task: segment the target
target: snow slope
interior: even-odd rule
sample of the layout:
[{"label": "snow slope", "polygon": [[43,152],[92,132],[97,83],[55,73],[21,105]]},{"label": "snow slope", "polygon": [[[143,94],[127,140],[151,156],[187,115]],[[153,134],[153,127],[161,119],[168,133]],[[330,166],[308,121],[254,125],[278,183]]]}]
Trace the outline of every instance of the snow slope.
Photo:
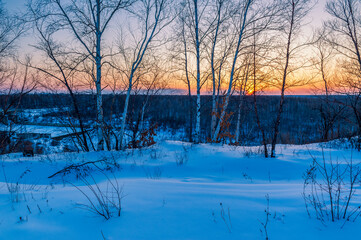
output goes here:
[{"label": "snow slope", "polygon": [[[318,144],[300,146],[282,145],[277,148],[278,156],[275,160],[263,158],[259,147],[238,147],[203,144],[197,145],[172,141],[165,141],[147,149],[123,152],[101,152],[57,154],[24,158],[18,154],[2,155],[2,173],[0,177],[0,239],[174,239],[265,239],[265,233],[260,231],[266,218],[265,210],[267,203],[265,196],[269,194],[269,209],[271,214],[267,228],[270,239],[355,239],[361,238],[360,221],[346,223],[341,230],[342,222],[323,224],[319,221],[307,215],[302,195],[303,185],[302,175],[312,162],[310,155],[321,159],[322,151]],[[72,184],[87,192],[88,188],[77,178],[75,172],[50,179],[47,177],[67,165],[106,158],[115,160],[120,166],[112,173],[123,187],[122,215],[107,220],[82,208],[80,204],[87,204],[87,199]],[[361,161],[361,154],[350,150],[334,149],[324,149],[325,155],[337,159],[349,159],[352,153],[353,162]],[[93,166],[89,171],[103,189],[107,179]],[[18,202],[12,202],[7,186],[18,186]]]}]

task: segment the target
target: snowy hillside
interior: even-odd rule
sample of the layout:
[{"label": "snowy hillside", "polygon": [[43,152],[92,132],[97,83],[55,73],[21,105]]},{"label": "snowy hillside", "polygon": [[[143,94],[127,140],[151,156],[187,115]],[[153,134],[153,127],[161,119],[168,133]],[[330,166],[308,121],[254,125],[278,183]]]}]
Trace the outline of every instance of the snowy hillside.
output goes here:
[{"label": "snowy hillside", "polygon": [[[269,220],[266,227],[269,239],[357,239],[361,237],[359,229],[361,219],[347,222],[343,220],[332,222],[326,219],[324,223],[316,219],[311,210],[311,219],[307,213],[303,196],[303,175],[313,161],[311,155],[318,159],[322,159],[322,151],[319,144],[299,146],[285,145],[278,145],[278,159],[264,159],[258,147],[236,147],[205,144],[195,145],[179,142],[165,141],[147,149],[124,152],[106,152],[70,153],[36,156],[32,158],[24,158],[18,154],[2,155],[2,167],[0,195],[0,239],[153,239],[266,239],[265,228],[266,221],[267,195],[269,199]],[[86,209],[89,202],[85,194],[97,205],[96,197],[91,193],[91,186],[96,193],[98,188],[105,194],[114,190],[108,182],[118,183],[122,190],[121,211],[119,217],[114,207],[109,220]],[[361,160],[361,154],[350,150],[334,149],[323,149],[325,157],[341,161],[353,158],[354,164]],[[67,166],[88,161],[99,161],[94,164],[87,164],[83,170],[60,173],[51,178],[47,178]],[[359,203],[357,190],[353,199]]]}]

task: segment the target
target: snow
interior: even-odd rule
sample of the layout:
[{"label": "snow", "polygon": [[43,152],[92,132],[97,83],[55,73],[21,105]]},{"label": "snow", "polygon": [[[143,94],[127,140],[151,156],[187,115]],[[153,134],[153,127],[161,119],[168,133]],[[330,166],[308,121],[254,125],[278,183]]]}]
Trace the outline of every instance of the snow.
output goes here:
[{"label": "snow", "polygon": [[[13,125],[12,128],[17,130],[17,133],[25,133],[44,134],[49,134],[51,138],[53,138],[63,136],[75,132],[68,127],[49,126],[35,125]],[[6,131],[10,128],[4,125],[0,125],[0,131]],[[80,129],[78,128],[74,128],[75,131],[80,131]]]},{"label": "snow", "polygon": [[[6,174],[0,174],[0,239],[104,239],[139,239],[265,239],[265,235],[260,231],[266,218],[265,210],[267,203],[265,196],[269,195],[270,220],[267,228],[270,239],[357,239],[361,236],[360,221],[347,222],[342,229],[343,221],[322,223],[314,218],[309,218],[302,195],[303,187],[303,174],[312,162],[311,155],[317,158],[322,158],[322,150],[319,144],[298,146],[290,145],[280,145],[277,149],[278,155],[276,159],[264,159],[259,147],[240,147],[203,144],[196,145],[174,141],[163,141],[147,149],[116,152],[63,153],[36,156],[32,158],[25,158],[18,154],[2,155],[2,171]],[[78,204],[87,204],[87,199],[72,184],[85,191],[89,190],[76,176],[75,172],[48,179],[50,175],[73,163],[98,160],[105,158],[113,159],[119,164],[119,168],[107,173],[110,178],[114,175],[123,188],[122,210],[120,217],[114,216],[109,221],[82,208]],[[355,163],[361,162],[361,153],[341,148],[324,148],[324,155],[340,160],[352,157]],[[19,182],[19,202],[12,202],[6,185],[5,176],[9,184]],[[107,179],[92,165],[89,171],[102,189],[106,187]],[[221,212],[223,207],[224,213],[222,218]]]}]

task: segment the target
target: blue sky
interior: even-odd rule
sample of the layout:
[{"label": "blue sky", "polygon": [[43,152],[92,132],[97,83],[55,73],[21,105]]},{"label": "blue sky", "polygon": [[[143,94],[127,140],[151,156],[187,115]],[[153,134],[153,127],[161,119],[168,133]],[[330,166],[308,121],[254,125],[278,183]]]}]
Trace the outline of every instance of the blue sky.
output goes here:
[{"label": "blue sky", "polygon": [[[325,4],[328,0],[318,0],[318,1],[314,8],[310,13],[305,20],[306,23],[308,23],[304,30],[304,37],[308,37],[312,36],[312,30],[321,26],[323,21],[328,17],[327,14],[324,10]],[[30,45],[36,43],[36,37],[30,33],[21,39],[19,43],[22,47],[21,55],[34,55],[34,49]],[[5,7],[11,12],[21,11],[25,11],[26,7],[25,5],[28,0],[1,0],[5,3]]]},{"label": "blue sky", "polygon": [[[323,17],[326,15],[324,11],[324,6],[327,0],[318,0],[318,2],[314,9],[310,15],[310,16],[312,19],[312,24],[317,24],[317,25],[321,22]],[[6,5],[8,9],[13,11],[18,10],[24,10],[25,8],[25,3],[28,1],[26,0],[3,0],[3,1]]]},{"label": "blue sky", "polygon": [[6,8],[12,11],[19,10],[17,9],[24,10],[25,8],[25,3],[28,1],[26,0],[2,0],[5,4]]}]

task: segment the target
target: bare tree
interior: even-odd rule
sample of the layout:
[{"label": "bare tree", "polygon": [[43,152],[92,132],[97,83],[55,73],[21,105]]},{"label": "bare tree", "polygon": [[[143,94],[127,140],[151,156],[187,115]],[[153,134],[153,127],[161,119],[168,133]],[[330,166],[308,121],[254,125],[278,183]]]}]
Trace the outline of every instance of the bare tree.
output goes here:
[{"label": "bare tree", "polygon": [[188,136],[189,142],[193,142],[193,107],[192,92],[192,88],[191,79],[189,75],[188,58],[188,49],[186,36],[185,27],[185,21],[184,16],[181,16],[181,26],[182,24],[181,38],[183,43],[184,61],[185,82],[187,86],[188,100],[188,106],[189,104],[188,112],[189,120],[188,118],[189,124],[189,131]]},{"label": "bare tree", "polygon": [[135,106],[131,107],[128,116],[128,125],[131,132],[131,139],[128,147],[135,148],[145,147],[155,142],[152,140],[155,128],[157,127],[157,123],[152,122],[147,116],[149,111],[149,107],[151,103],[153,97],[162,93],[162,91],[166,88],[167,84],[165,76],[166,75],[164,70],[154,64],[153,64],[145,71],[147,71],[136,83],[133,87],[134,95],[137,95],[140,100],[140,106],[136,107]]},{"label": "bare tree", "polygon": [[[54,81],[60,84],[60,87],[65,87],[70,96],[75,114],[78,123],[74,124],[69,113],[69,123],[76,136],[78,142],[83,151],[89,151],[92,146],[95,151],[91,138],[88,138],[87,131],[83,119],[76,94],[76,81],[79,76],[77,69],[79,65],[83,63],[85,60],[84,56],[76,56],[75,55],[63,50],[67,48],[62,44],[55,40],[53,35],[56,34],[56,29],[54,32],[51,27],[52,23],[47,22],[45,18],[38,18],[39,14],[36,10],[29,6],[30,13],[32,14],[32,19],[39,38],[38,43],[34,47],[45,55],[46,64],[38,64],[37,66],[33,65],[32,67],[42,73],[47,82],[44,86],[49,89],[53,85],[49,82]],[[79,134],[75,126],[75,125],[79,124],[80,130]]]},{"label": "bare tree", "polygon": [[194,10],[194,24],[195,42],[196,58],[197,72],[196,76],[197,90],[197,96],[196,109],[197,107],[196,114],[196,121],[195,138],[195,142],[198,143],[200,142],[200,133],[201,129],[200,124],[201,124],[200,120],[201,116],[201,103],[200,92],[201,88],[200,63],[201,59],[200,52],[200,46],[201,42],[199,35],[199,19],[198,0],[193,0]]},{"label": "bare tree", "polygon": [[320,105],[318,109],[321,117],[321,133],[322,141],[327,141],[333,137],[333,131],[335,123],[341,118],[345,109],[345,105],[341,102],[336,100],[336,98],[332,96],[333,91],[332,88],[334,84],[332,82],[331,61],[334,56],[333,49],[325,40],[324,32],[318,32],[318,38],[315,44],[316,53],[315,54],[315,59],[314,59],[316,68],[319,73],[322,84],[319,93],[321,93],[319,97],[320,101]]},{"label": "bare tree", "polygon": [[[347,96],[347,105],[353,113],[358,128],[357,133],[358,137],[361,133],[361,115],[360,106],[361,84],[361,66],[360,33],[361,22],[360,7],[360,2],[355,0],[331,0],[327,2],[326,10],[332,18],[325,22],[326,33],[324,37],[325,41],[335,50],[338,55],[338,61],[342,63],[340,69],[340,74],[337,75],[338,83],[336,87],[337,92]],[[361,141],[359,137],[359,146]]]},{"label": "bare tree", "polygon": [[221,129],[229,102],[229,100],[233,85],[234,75],[236,68],[237,61],[240,49],[241,44],[243,41],[245,28],[246,28],[247,17],[249,9],[253,2],[253,0],[245,0],[244,4],[242,9],[241,18],[239,22],[240,23],[238,31],[239,31],[237,44],[236,45],[233,59],[229,76],[229,84],[228,88],[224,102],[224,105],[221,112],[219,121],[213,136],[212,137],[212,142],[216,142]]},{"label": "bare tree", "polygon": [[114,64],[117,70],[125,76],[126,82],[126,97],[121,122],[121,127],[119,135],[121,148],[125,146],[123,142],[126,127],[126,123],[128,112],[129,101],[133,88],[133,86],[139,76],[137,72],[142,66],[143,61],[152,47],[152,43],[157,35],[172,21],[169,15],[170,11],[168,11],[169,3],[167,0],[142,0],[135,4],[133,9],[131,9],[131,13],[135,16],[139,23],[141,31],[138,37],[133,35],[135,45],[129,45],[129,42],[120,39],[118,46],[120,54],[118,60],[115,60]]},{"label": "bare tree", "polygon": [[283,107],[285,99],[285,92],[287,85],[287,78],[295,69],[290,66],[290,60],[295,51],[300,48],[300,43],[297,43],[296,38],[297,34],[300,30],[301,24],[304,18],[310,10],[311,6],[312,0],[285,0],[281,2],[283,9],[283,20],[284,28],[281,28],[280,33],[286,35],[286,48],[284,54],[281,59],[281,61],[284,61],[281,68],[281,95],[278,109],[276,118],[274,124],[273,129],[273,133],[271,151],[271,157],[274,158],[275,156],[275,149],[279,133],[279,128],[283,111]]},{"label": "bare tree", "polygon": [[221,96],[220,96],[222,87],[225,81],[229,65],[231,65],[233,50],[237,40],[237,34],[234,33],[238,26],[235,26],[237,21],[238,15],[241,10],[241,2],[236,2],[228,0],[216,0],[213,9],[215,17],[211,16],[209,22],[213,25],[209,35],[209,54],[212,76],[212,109],[211,132],[211,136],[213,136],[216,129],[217,119]]},{"label": "bare tree", "polygon": [[243,68],[242,76],[238,82],[239,88],[238,86],[239,96],[239,103],[238,110],[236,127],[235,134],[235,142],[238,143],[240,142],[240,133],[242,114],[242,109],[245,101],[245,97],[247,94],[249,90],[249,82],[251,71],[251,66],[250,59],[248,56],[245,58],[246,62]]},{"label": "bare tree", "polygon": [[[260,17],[256,17],[251,21],[248,40],[246,48],[247,50],[244,57],[246,62],[242,80],[243,87],[241,87],[240,97],[244,96],[248,92],[253,94],[253,104],[257,125],[261,134],[265,157],[268,157],[267,142],[264,126],[261,123],[259,115],[257,100],[258,92],[261,92],[268,82],[267,79],[269,79],[271,75],[269,66],[273,59],[273,47],[274,37],[272,33],[278,28],[278,24],[279,8],[278,2],[260,7],[257,14]],[[238,128],[241,113],[239,108],[237,127]],[[242,103],[244,102],[240,101],[240,109]],[[238,138],[236,134],[236,141]]]},{"label": "bare tree", "polygon": [[337,51],[351,60],[358,62],[358,66],[361,70],[361,56],[359,42],[360,21],[361,17],[359,13],[360,7],[359,1],[353,0],[332,0],[327,2],[326,11],[331,15],[332,19],[326,22],[325,26],[330,33],[326,39],[330,43],[333,45]]},{"label": "bare tree", "polygon": [[[0,124],[4,124],[6,127],[3,133],[5,135],[0,136],[0,153],[5,153],[6,148],[11,142],[11,137],[15,132],[13,126],[13,122],[9,120],[8,116],[12,110],[12,114],[17,115],[18,108],[24,96],[28,94],[34,90],[36,86],[36,77],[33,73],[29,71],[30,58],[26,58],[24,64],[21,64],[17,56],[17,48],[16,44],[19,39],[26,30],[24,21],[22,21],[16,16],[10,13],[5,9],[2,1],[0,0],[0,97]],[[7,149],[9,151],[12,149]]]},{"label": "bare tree", "polygon": [[[217,0],[215,1],[181,1],[177,22],[174,28],[175,33],[174,42],[172,46],[172,61],[181,65],[175,71],[179,73],[181,81],[185,83],[187,87],[189,111],[188,112],[189,117],[188,134],[189,141],[195,140],[196,143],[200,141],[201,122],[200,118],[201,108],[201,90],[203,86],[208,80],[212,80],[213,94],[212,100],[213,108],[213,112],[215,111],[217,90],[219,96],[220,88],[220,84],[216,84],[221,82],[222,67],[225,63],[230,51],[221,52],[225,48],[229,48],[229,44],[225,39],[235,38],[231,28],[227,28],[226,21],[236,12],[236,8],[232,5],[233,1],[229,0]],[[196,104],[196,129],[193,139],[193,117],[194,113],[193,108]],[[192,92],[195,84],[196,95],[196,101],[193,103]],[[217,114],[212,113],[213,124]]]},{"label": "bare tree", "polygon": [[104,34],[117,14],[123,9],[128,7],[135,1],[131,0],[72,0],[67,2],[59,0],[37,0],[33,3],[31,0],[29,4],[38,14],[37,18],[46,18],[52,28],[59,32],[66,30],[77,42],[84,50],[82,53],[90,59],[96,66],[93,73],[96,90],[97,120],[97,134],[98,138],[97,149],[100,150],[104,149],[104,138],[103,133],[104,123],[102,93],[102,68],[104,55],[103,50]]},{"label": "bare tree", "polygon": [[[201,141],[200,137],[201,131],[201,112],[202,108],[201,101],[201,91],[202,87],[206,82],[210,75],[210,73],[203,63],[205,59],[206,41],[213,27],[213,23],[208,22],[208,14],[210,10],[210,2],[201,0],[184,0],[181,4],[179,23],[182,29],[182,44],[184,47],[183,51],[185,56],[184,61],[186,68],[186,81],[189,93],[190,93],[191,83],[193,79],[196,84],[196,91],[195,128],[193,140],[197,143]],[[195,67],[193,67],[193,61]]]},{"label": "bare tree", "polygon": [[261,122],[258,106],[257,99],[258,92],[261,92],[266,78],[270,78],[268,77],[266,72],[265,74],[262,70],[262,66],[268,66],[267,61],[262,63],[261,64],[260,59],[267,59],[265,52],[261,52],[260,46],[267,50],[271,52],[269,48],[271,45],[268,41],[262,44],[258,44],[258,39],[261,39],[257,33],[253,35],[252,58],[252,84],[253,88],[252,90],[254,110],[256,119],[257,126],[261,134],[263,149],[264,147],[264,155],[267,159],[268,157],[267,139],[266,137],[265,128]]},{"label": "bare tree", "polygon": [[[36,88],[37,84],[37,75],[29,71],[30,60],[31,59],[27,58],[25,63],[21,64],[18,62],[14,62],[11,67],[6,68],[6,70],[3,69],[0,73],[0,81],[1,85],[0,96],[0,124],[4,125],[6,131],[2,132],[6,136],[0,136],[0,153],[11,152],[13,147],[17,144],[12,144],[12,147],[8,148],[5,148],[11,144],[11,139],[14,135],[18,129],[17,125],[21,124],[16,119],[21,102],[25,96],[31,92]],[[8,117],[10,114],[16,117],[12,121]]]}]

